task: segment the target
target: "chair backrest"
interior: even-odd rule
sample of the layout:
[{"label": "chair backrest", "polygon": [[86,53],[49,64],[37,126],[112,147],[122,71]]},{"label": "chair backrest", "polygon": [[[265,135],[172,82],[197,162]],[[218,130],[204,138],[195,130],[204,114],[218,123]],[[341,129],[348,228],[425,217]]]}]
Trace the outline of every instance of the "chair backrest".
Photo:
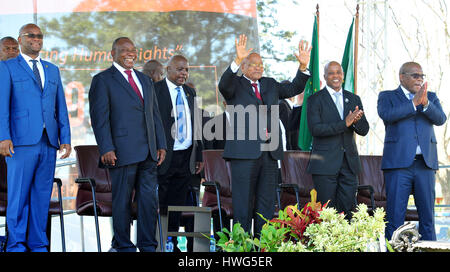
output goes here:
[{"label": "chair backrest", "polygon": [[[223,150],[203,150],[204,172],[206,182],[207,181],[217,181],[220,185],[220,195],[226,197],[231,197],[232,192],[231,179],[231,172],[230,163],[222,158]],[[207,186],[204,190],[210,192],[215,193],[214,188]]]},{"label": "chair backrest", "polygon": [[311,174],[308,173],[307,170],[308,165],[310,156],[310,152],[293,150],[284,152],[284,157],[281,163],[281,167],[282,183],[290,183],[297,184],[299,188],[299,195],[306,197],[310,197],[310,193],[314,186]]},{"label": "chair backrest", "polygon": [[[310,193],[313,188],[314,190],[314,185],[311,174],[308,173],[307,170],[308,165],[310,156],[310,152],[294,150],[286,151],[285,150],[283,159],[281,162],[281,169],[282,183],[291,184],[297,184],[299,191],[299,197],[300,205],[299,209],[302,209],[305,204],[309,202],[311,198]],[[281,204],[283,208],[288,205],[292,205],[296,204],[296,199],[294,195],[288,191],[284,191],[281,197]]]},{"label": "chair backrest", "polygon": [[[76,154],[76,161],[78,173],[78,178],[94,178],[96,185],[96,194],[97,204],[100,210],[98,214],[108,216],[111,211],[110,207],[112,202],[112,195],[110,178],[108,169],[98,168],[100,155],[96,145],[82,145],[74,147]],[[76,208],[78,214],[89,214],[93,212],[92,207],[92,193],[90,185],[87,183],[80,183],[78,189],[76,200]]]},{"label": "chair backrest", "polygon": [[382,156],[378,155],[360,155],[360,158],[362,170],[358,177],[360,185],[371,185],[374,190],[374,199],[377,201],[386,201],[386,194],[384,176],[381,167]]}]

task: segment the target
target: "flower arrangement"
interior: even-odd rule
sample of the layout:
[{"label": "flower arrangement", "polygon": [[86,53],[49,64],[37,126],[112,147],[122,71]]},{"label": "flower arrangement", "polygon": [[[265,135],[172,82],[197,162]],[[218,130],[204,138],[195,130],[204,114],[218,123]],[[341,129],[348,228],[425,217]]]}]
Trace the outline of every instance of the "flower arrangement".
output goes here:
[{"label": "flower arrangement", "polygon": [[346,220],[344,213],[339,213],[333,208],[327,207],[328,202],[322,206],[320,202],[316,202],[317,191],[311,190],[311,201],[300,211],[296,206],[289,206],[279,212],[279,216],[271,220],[267,220],[261,231],[259,239],[253,238],[243,230],[239,223],[234,224],[232,232],[225,229],[218,233],[220,238],[217,244],[223,251],[230,252],[256,251],[267,252],[317,252],[370,251],[374,250],[370,245],[376,244],[380,241],[384,241],[385,213],[381,207],[374,210],[373,217],[369,215],[366,204],[359,204],[350,221]]}]

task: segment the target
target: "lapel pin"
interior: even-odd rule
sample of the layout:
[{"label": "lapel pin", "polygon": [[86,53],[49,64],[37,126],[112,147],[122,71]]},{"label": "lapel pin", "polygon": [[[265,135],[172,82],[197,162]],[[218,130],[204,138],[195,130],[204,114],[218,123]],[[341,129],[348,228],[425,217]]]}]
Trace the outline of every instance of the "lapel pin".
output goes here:
[{"label": "lapel pin", "polygon": [[349,102],[348,98],[345,98],[345,103],[348,103]]}]

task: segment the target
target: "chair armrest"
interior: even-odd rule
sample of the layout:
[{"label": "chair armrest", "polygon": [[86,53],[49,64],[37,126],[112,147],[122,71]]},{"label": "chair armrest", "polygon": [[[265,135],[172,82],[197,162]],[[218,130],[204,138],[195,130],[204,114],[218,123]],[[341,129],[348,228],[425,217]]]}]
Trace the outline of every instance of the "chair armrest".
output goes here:
[{"label": "chair armrest", "polygon": [[75,183],[79,183],[77,184],[84,183],[88,183],[92,186],[91,187],[95,188],[96,186],[96,184],[95,179],[91,178],[77,178],[76,180],[75,178]]},{"label": "chair armrest", "polygon": [[54,178],[54,183],[56,183],[58,187],[61,187],[62,186],[62,182],[60,178]]},{"label": "chair armrest", "polygon": [[294,191],[298,192],[299,190],[299,188],[297,184],[291,183],[280,183],[282,184],[278,184],[278,187],[282,189],[286,188],[290,188],[294,189]]},{"label": "chair armrest", "polygon": [[216,189],[220,189],[220,183],[219,183],[215,181],[206,181],[201,184],[206,187],[208,186],[212,186],[216,188]]}]

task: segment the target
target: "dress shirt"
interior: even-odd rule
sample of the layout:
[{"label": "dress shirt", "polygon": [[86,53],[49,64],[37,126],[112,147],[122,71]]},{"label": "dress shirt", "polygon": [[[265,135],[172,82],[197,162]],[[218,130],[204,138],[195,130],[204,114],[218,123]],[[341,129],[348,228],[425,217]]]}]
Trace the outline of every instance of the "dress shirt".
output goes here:
[{"label": "dress shirt", "polygon": [[[403,92],[407,98],[407,99],[411,101],[415,110],[417,111],[417,107],[415,106],[413,101],[409,97],[410,92],[405,88],[402,85],[401,88]],[[416,155],[422,154],[421,149],[419,144],[416,149]],[[428,109],[429,102],[428,100],[428,103],[425,107],[424,105],[423,111],[426,111],[427,107]]]},{"label": "dress shirt", "polygon": [[[188,103],[183,86],[179,86],[182,90],[181,92],[185,110],[187,127],[187,137],[181,144],[178,140],[175,136],[173,150],[184,150],[188,148],[192,145],[192,132],[191,115]],[[176,99],[178,92],[176,89],[178,86],[173,83],[168,79],[166,77],[166,83],[168,87],[170,95],[173,108],[173,116],[175,117],[177,116],[175,112],[176,110]],[[177,122],[177,118],[174,118],[174,122],[175,128],[178,128]]]},{"label": "dress shirt", "polygon": [[45,83],[45,74],[41,60],[40,56],[34,59],[29,56],[22,53],[21,54],[22,56],[25,60],[29,67],[30,67],[31,71],[33,71],[33,62],[30,60],[37,60],[36,64],[41,78],[42,88],[43,89],[44,89]]},{"label": "dress shirt", "polygon": [[[335,95],[336,91],[327,85],[326,84],[326,88],[329,93],[331,96],[335,105],[337,106],[336,96]],[[339,89],[338,93],[342,93],[341,94],[340,96],[342,100],[341,102],[343,113],[342,119],[345,120],[346,114],[344,111],[344,99],[343,92],[342,88],[340,89]]]},{"label": "dress shirt", "polygon": [[[142,87],[142,86],[136,74],[132,68],[131,70],[131,74],[138,88],[140,93],[141,93],[141,96],[145,99],[143,94]],[[113,64],[120,72],[123,75],[127,82],[128,82],[128,76],[125,72],[126,69],[117,63],[115,62],[113,62]]]}]

